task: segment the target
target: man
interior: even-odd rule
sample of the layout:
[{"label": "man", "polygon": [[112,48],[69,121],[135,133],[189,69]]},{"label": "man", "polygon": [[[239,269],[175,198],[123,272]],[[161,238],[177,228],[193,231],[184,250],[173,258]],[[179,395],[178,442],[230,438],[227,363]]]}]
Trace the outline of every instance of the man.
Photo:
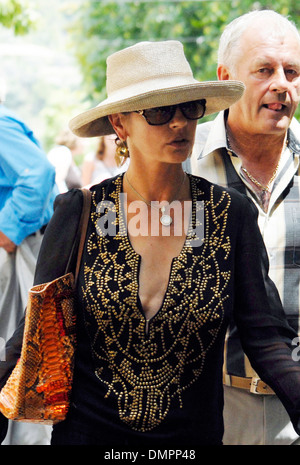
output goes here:
[{"label": "man", "polygon": [[[230,186],[251,197],[258,210],[258,222],[268,251],[270,263],[270,276],[278,288],[289,322],[299,333],[300,271],[300,190],[299,182],[300,126],[293,117],[299,101],[300,89],[300,38],[297,30],[291,22],[273,11],[253,11],[235,20],[225,28],[220,40],[217,72],[219,80],[236,79],[242,81],[247,86],[243,97],[228,110],[219,114],[215,120],[198,126],[196,141],[189,168],[193,173],[225,186]],[[225,423],[224,444],[295,444],[298,438],[279,400],[267,386],[259,380],[243,353],[236,330],[233,326],[230,331],[225,350],[224,377],[225,405],[224,417]]]},{"label": "man", "polygon": [[[31,130],[1,103],[0,108],[0,339],[1,343],[0,352],[0,360],[5,360],[4,345],[12,335],[24,313],[27,302],[28,290],[32,285],[36,262],[44,230],[53,213],[53,201],[58,192],[55,183],[55,169],[48,161],[46,155],[41,149]],[[4,444],[49,444],[50,432],[48,427],[10,422],[8,433]],[[1,436],[5,436],[6,423],[2,416],[0,430]]]}]

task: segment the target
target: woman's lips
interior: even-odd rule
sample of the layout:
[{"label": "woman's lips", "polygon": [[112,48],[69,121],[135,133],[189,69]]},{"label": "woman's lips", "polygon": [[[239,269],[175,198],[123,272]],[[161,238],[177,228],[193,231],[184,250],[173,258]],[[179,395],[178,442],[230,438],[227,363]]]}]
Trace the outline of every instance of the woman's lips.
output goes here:
[{"label": "woman's lips", "polygon": [[178,147],[182,147],[188,144],[190,142],[186,139],[182,138],[183,139],[176,139],[170,142],[170,145],[173,146]]}]

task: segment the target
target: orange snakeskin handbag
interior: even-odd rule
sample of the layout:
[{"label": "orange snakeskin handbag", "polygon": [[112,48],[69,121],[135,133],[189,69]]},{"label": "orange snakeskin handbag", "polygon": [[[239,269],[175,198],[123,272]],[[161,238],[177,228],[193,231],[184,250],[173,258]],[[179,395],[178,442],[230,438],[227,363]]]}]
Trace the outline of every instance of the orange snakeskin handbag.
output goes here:
[{"label": "orange snakeskin handbag", "polygon": [[75,290],[90,211],[91,193],[88,189],[82,189],[84,196],[84,201],[79,228],[81,233],[78,251],[75,275],[68,273],[50,282],[32,287],[29,291],[28,303],[26,311],[23,340],[20,358],[5,385],[0,392],[0,410],[4,416],[11,420],[36,423],[54,424],[65,419],[69,404],[69,398],[72,386],[75,347],[76,341],[76,327],[74,303],[75,295]]}]

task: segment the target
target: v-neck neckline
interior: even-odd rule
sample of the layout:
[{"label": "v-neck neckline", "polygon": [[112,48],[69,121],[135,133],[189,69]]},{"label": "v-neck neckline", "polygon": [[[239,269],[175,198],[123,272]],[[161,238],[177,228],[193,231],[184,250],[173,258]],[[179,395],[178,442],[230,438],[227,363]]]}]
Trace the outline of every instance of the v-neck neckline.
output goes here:
[{"label": "v-neck neckline", "polygon": [[[120,196],[118,196],[118,201],[117,211],[119,211],[119,229],[126,232],[126,234],[122,234],[122,237],[125,242],[125,246],[129,248],[138,261],[136,281],[137,283],[137,306],[141,314],[145,320],[145,333],[148,334],[150,323],[163,311],[168,293],[169,293],[170,283],[174,273],[174,264],[185,256],[190,246],[189,239],[192,236],[195,219],[197,195],[197,191],[195,183],[193,181],[191,176],[187,173],[190,185],[192,206],[190,215],[188,228],[183,245],[180,252],[177,256],[173,257],[171,262],[166,290],[160,306],[152,317],[148,319],[146,317],[142,302],[140,296],[140,269],[142,257],[134,248],[131,242],[128,232],[124,207],[120,201]],[[120,187],[120,193],[124,194],[123,187],[124,173],[120,177],[121,186]]]}]

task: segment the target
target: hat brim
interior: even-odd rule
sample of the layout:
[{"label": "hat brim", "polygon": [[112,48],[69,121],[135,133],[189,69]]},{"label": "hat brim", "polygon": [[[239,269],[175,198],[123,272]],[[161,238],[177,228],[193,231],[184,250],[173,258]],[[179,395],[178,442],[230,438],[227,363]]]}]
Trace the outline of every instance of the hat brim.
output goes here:
[{"label": "hat brim", "polygon": [[206,110],[205,115],[209,115],[227,109],[241,97],[244,91],[245,87],[243,83],[239,81],[226,81],[207,81],[202,83],[197,81],[192,84],[150,91],[122,99],[118,98],[109,97],[96,107],[82,113],[72,119],[69,124],[71,130],[79,137],[93,137],[112,134],[114,131],[109,121],[108,116],[115,113],[128,112],[161,106],[172,105],[195,100],[206,99]]}]

